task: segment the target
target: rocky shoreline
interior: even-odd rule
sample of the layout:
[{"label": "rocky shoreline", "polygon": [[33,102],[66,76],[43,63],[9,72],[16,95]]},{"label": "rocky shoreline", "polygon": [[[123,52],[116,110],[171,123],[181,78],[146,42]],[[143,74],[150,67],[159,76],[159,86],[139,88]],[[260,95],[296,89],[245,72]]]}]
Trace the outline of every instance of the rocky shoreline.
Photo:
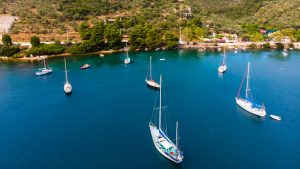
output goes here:
[{"label": "rocky shoreline", "polygon": [[[193,49],[197,50],[201,52],[210,51],[220,51],[224,48],[228,49],[229,50],[241,50],[254,49],[249,47],[251,45],[255,45],[255,50],[263,49],[263,44],[267,43],[265,42],[237,42],[235,43],[201,43],[183,44],[179,45],[178,49]],[[54,55],[48,55],[29,57],[14,58],[10,57],[0,57],[0,61],[18,61],[31,62],[38,61],[44,58],[49,58],[64,57],[80,55],[89,55],[89,54],[93,55],[97,55],[97,54],[102,57],[106,56],[104,55],[120,52],[124,52],[124,49],[119,49],[117,50],[105,50],[94,52],[81,54],[77,54],[65,53]],[[294,47],[293,49],[300,50],[300,42],[296,42],[298,43],[293,43]],[[270,43],[271,50],[272,49],[276,49],[276,43],[272,42],[274,43]],[[289,48],[288,44],[284,44],[285,49],[289,49]],[[135,51],[142,51],[139,49]],[[163,50],[165,49],[161,49],[159,50]]]}]

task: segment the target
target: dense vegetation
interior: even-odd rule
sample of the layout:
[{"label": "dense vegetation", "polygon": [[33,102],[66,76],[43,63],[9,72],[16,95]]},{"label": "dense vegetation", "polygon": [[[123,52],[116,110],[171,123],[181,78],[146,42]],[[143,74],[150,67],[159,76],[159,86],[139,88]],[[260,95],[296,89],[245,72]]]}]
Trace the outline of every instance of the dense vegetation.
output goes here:
[{"label": "dense vegetation", "polygon": [[[20,18],[11,31],[14,36],[23,33],[27,34],[48,35],[48,39],[41,35],[42,41],[48,40],[57,40],[66,41],[66,33],[69,33],[68,40],[81,42],[66,50],[72,53],[82,53],[91,52],[104,49],[118,49],[125,46],[121,40],[123,35],[129,35],[130,39],[129,43],[132,50],[140,48],[154,49],[160,47],[172,48],[177,46],[179,30],[181,26],[184,41],[203,41],[204,38],[209,38],[216,33],[216,38],[221,38],[223,32],[237,34],[245,41],[251,41],[256,42],[268,40],[272,40],[279,42],[287,36],[293,41],[300,41],[300,5],[299,0],[186,0],[182,3],[177,0],[125,0],[121,1],[111,0],[50,0],[46,1],[36,0],[0,0],[0,13],[8,13]],[[45,49],[45,45],[39,46],[35,46],[29,52],[48,53],[56,53],[63,50],[60,47],[58,51],[49,52],[50,49]],[[271,37],[258,33],[261,28],[268,30],[278,30]],[[115,19],[112,22],[108,19]]]},{"label": "dense vegetation", "polygon": [[20,47],[17,45],[13,45],[12,40],[10,36],[11,35],[5,34],[2,37],[2,44],[4,45],[0,45],[0,56],[5,56],[9,57],[14,55],[18,53],[19,51],[20,53]]}]

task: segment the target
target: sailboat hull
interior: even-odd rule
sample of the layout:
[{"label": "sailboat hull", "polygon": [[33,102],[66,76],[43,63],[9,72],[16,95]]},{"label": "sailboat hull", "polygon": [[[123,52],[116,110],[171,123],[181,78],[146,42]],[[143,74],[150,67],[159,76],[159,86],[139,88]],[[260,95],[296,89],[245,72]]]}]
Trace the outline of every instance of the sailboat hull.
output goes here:
[{"label": "sailboat hull", "polygon": [[223,73],[226,72],[227,68],[227,66],[225,65],[221,65],[220,67],[219,65],[218,71],[219,73]]},{"label": "sailboat hull", "polygon": [[181,163],[183,159],[183,156],[181,152],[170,140],[164,133],[157,128],[154,124],[150,123],[149,125],[152,138],[154,144],[157,150],[166,158],[176,163]]},{"label": "sailboat hull", "polygon": [[250,102],[244,99],[240,98],[236,97],[238,98],[234,98],[236,99],[237,106],[238,105],[242,108],[250,113],[260,117],[264,117],[266,114],[266,112],[264,108],[258,108],[253,106],[253,103]]},{"label": "sailboat hull", "polygon": [[129,64],[131,61],[129,57],[125,59],[124,62],[125,64]]},{"label": "sailboat hull", "polygon": [[72,93],[72,87],[70,83],[65,83],[64,88],[65,95],[66,94],[68,95]]},{"label": "sailboat hull", "polygon": [[40,76],[44,75],[51,74],[53,70],[50,68],[41,68],[43,69],[38,69],[40,70],[36,72],[36,76]]},{"label": "sailboat hull", "polygon": [[148,80],[146,79],[145,81],[148,86],[152,88],[159,89],[160,87],[160,85],[153,80]]}]

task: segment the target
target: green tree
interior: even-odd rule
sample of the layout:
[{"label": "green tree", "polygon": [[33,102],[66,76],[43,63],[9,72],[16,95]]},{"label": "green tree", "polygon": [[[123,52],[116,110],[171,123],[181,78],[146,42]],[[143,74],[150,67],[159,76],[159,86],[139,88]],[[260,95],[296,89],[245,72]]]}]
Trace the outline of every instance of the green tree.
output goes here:
[{"label": "green tree", "polygon": [[79,27],[79,34],[82,40],[89,40],[91,36],[92,30],[89,26],[90,25],[86,22],[83,22]]},{"label": "green tree", "polygon": [[13,55],[18,53],[19,51],[20,53],[20,49],[19,46],[14,45],[12,46],[8,46],[2,45],[4,46],[0,46],[0,56],[6,56],[8,57],[13,56]]},{"label": "green tree", "polygon": [[252,33],[250,36],[250,41],[255,42],[260,42],[264,41],[264,37],[259,33],[258,32],[256,33]]},{"label": "green tree", "polygon": [[178,46],[179,37],[176,35],[172,33],[168,32],[165,34],[164,44],[165,42],[166,48],[170,49],[175,47]]},{"label": "green tree", "polygon": [[159,31],[159,30],[156,29],[156,28],[152,28],[147,31],[145,42],[147,47],[147,48],[151,49],[155,49],[155,48],[159,47],[160,44],[162,40],[161,39],[161,35]]},{"label": "green tree", "polygon": [[284,44],[280,43],[276,43],[276,48],[280,50],[284,49]]},{"label": "green tree", "polygon": [[2,42],[4,46],[11,46],[12,44],[12,40],[10,36],[11,35],[5,34],[2,36]]},{"label": "green tree", "polygon": [[300,40],[300,28],[299,30],[295,31],[295,38],[298,43]]},{"label": "green tree", "polygon": [[117,49],[121,48],[122,44],[121,39],[122,41],[122,38],[119,30],[116,25],[107,25],[104,32],[104,37],[107,42],[108,46],[106,46],[110,49]]},{"label": "green tree", "polygon": [[265,49],[270,49],[271,47],[269,42],[265,43],[263,45],[264,50]]},{"label": "green tree", "polygon": [[90,41],[96,44],[96,46],[95,46],[97,50],[99,50],[104,49],[105,45],[104,35],[105,31],[105,26],[103,22],[98,22],[94,28],[91,34]]},{"label": "green tree", "polygon": [[275,42],[279,42],[284,38],[283,34],[279,31],[275,32],[270,36]]},{"label": "green tree", "polygon": [[40,45],[40,41],[39,37],[35,36],[33,36],[30,38],[30,42],[33,48],[34,47],[38,47]]},{"label": "green tree", "polygon": [[132,32],[131,30],[129,37],[130,35],[130,46],[131,50],[133,50],[139,48],[144,48],[146,46],[146,42],[145,41],[147,32],[149,28],[147,26],[141,25],[135,25],[137,26],[133,27]]}]

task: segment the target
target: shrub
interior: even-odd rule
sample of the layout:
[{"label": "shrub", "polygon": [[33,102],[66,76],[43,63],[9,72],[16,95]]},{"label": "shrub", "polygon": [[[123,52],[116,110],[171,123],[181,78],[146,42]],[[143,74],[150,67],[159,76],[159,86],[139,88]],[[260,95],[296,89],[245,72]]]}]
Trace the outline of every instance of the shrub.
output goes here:
[{"label": "shrub", "polygon": [[248,45],[248,48],[252,49],[256,49],[257,47],[255,43],[251,43],[253,44]]},{"label": "shrub", "polygon": [[290,43],[288,44],[289,48],[294,48],[294,44],[292,43]]},{"label": "shrub", "polygon": [[39,37],[35,36],[33,36],[30,38],[30,42],[33,48],[34,47],[38,47],[40,45],[40,41]]},{"label": "shrub", "polygon": [[279,49],[284,49],[284,44],[280,43],[276,43],[276,48]]},{"label": "shrub", "polygon": [[20,53],[20,48],[18,46],[14,45],[15,46],[0,46],[0,56],[6,56],[8,57],[13,56],[13,55],[18,53],[19,51]]},{"label": "shrub", "polygon": [[11,57],[14,58],[22,58],[23,56],[19,53],[15,54]]},{"label": "shrub", "polygon": [[26,53],[28,55],[45,55],[60,54],[64,52],[65,50],[65,49],[62,45],[54,44],[42,44],[37,47],[33,47],[29,49]]},{"label": "shrub", "polygon": [[2,36],[2,42],[4,46],[8,46],[12,45],[12,40],[10,36],[11,35],[5,34]]},{"label": "shrub", "polygon": [[265,49],[270,49],[271,47],[269,42],[265,43],[263,45],[264,50]]}]

